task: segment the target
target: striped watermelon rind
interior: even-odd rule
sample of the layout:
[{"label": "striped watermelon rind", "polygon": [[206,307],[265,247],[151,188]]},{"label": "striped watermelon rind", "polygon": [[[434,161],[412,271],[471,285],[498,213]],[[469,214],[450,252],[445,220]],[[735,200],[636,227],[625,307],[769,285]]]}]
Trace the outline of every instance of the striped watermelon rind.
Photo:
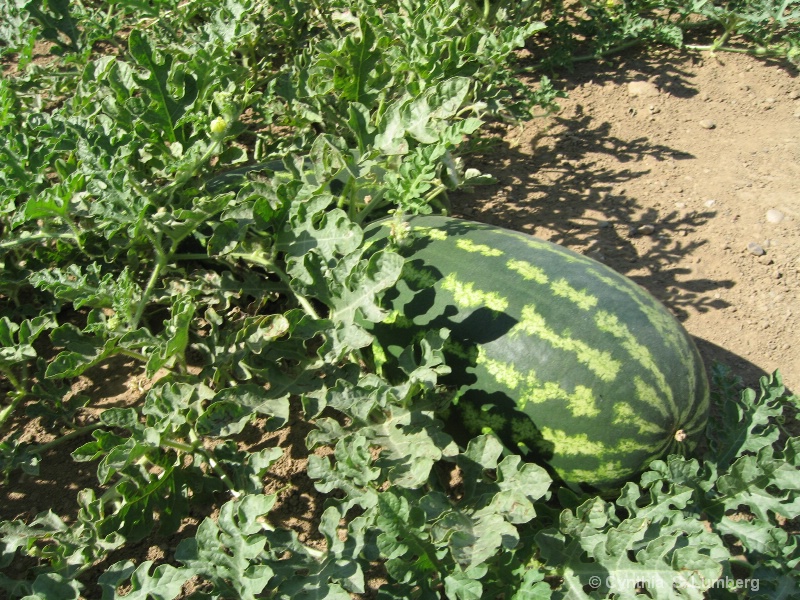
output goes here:
[{"label": "striped watermelon rind", "polygon": [[[598,262],[557,245],[521,233],[481,223],[447,217],[427,216],[408,218],[409,237],[400,250],[407,259],[400,282],[383,300],[391,315],[373,331],[384,355],[396,356],[428,330],[446,328],[451,332],[446,348],[447,361],[453,372],[442,380],[459,391],[447,417],[448,428],[458,440],[492,429],[509,447],[531,460],[547,465],[555,475],[572,488],[614,489],[646,468],[651,461],[671,453],[691,451],[703,433],[708,415],[709,389],[704,366],[695,345],[681,324],[651,295],[629,279]],[[382,245],[396,223],[391,220],[372,225],[365,233],[367,239]]]}]

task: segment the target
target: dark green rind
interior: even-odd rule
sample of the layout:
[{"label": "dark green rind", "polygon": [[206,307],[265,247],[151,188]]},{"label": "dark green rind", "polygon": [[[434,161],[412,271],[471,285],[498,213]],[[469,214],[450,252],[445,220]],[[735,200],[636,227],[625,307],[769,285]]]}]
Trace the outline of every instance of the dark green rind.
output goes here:
[{"label": "dark green rind", "polygon": [[[695,345],[679,322],[652,296],[630,280],[598,262],[548,242],[502,228],[446,217],[411,217],[411,242],[401,249],[407,259],[403,279],[383,300],[394,314],[373,331],[389,356],[395,356],[428,329],[446,327],[451,331],[448,362],[454,372],[443,381],[460,389],[459,399],[448,421],[452,433],[465,439],[487,429],[495,431],[508,446],[549,467],[572,488],[584,484],[600,490],[611,490],[646,468],[651,461],[669,453],[690,450],[701,436],[707,419],[709,395],[705,370]],[[365,238],[379,244],[389,233],[388,221],[368,228]]]}]

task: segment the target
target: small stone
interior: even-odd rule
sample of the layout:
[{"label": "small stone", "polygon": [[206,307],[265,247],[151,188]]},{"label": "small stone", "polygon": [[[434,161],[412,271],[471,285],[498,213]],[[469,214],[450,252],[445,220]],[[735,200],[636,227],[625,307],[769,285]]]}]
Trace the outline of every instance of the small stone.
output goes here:
[{"label": "small stone", "polygon": [[606,258],[606,257],[601,251],[597,250],[594,250],[588,253],[587,252],[587,256],[591,258],[600,262],[605,262]]},{"label": "small stone", "polygon": [[700,121],[699,120],[699,125],[704,128],[710,130],[716,128],[716,125],[714,121],[708,119],[704,119]]},{"label": "small stone", "polygon": [[800,90],[791,90],[788,95],[789,99],[794,100],[800,98]]},{"label": "small stone", "polygon": [[765,254],[766,255],[759,256],[758,261],[762,264],[766,265],[770,265],[774,264],[774,262],[772,258]]},{"label": "small stone", "polygon": [[659,95],[659,89],[654,83],[646,81],[634,81],[628,83],[628,94],[632,97],[655,97]]},{"label": "small stone", "polygon": [[784,213],[777,209],[769,209],[766,214],[766,219],[769,223],[776,224],[780,223],[785,217]]},{"label": "small stone", "polygon": [[716,202],[717,201],[713,199],[709,199],[704,203],[706,207],[710,208],[715,206]]},{"label": "small stone", "polygon": [[637,229],[636,227],[635,233],[639,235],[652,235],[655,231],[655,226],[651,224],[640,225]]},{"label": "small stone", "polygon": [[766,254],[764,248],[759,244],[755,242],[750,242],[747,246],[747,250],[752,254],[756,256],[762,256]]}]

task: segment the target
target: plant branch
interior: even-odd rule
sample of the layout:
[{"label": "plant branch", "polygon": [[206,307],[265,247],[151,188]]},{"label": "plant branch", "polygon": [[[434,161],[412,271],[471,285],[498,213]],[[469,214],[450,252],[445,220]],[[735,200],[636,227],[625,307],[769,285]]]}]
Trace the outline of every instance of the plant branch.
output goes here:
[{"label": "plant branch", "polygon": [[1,432],[6,422],[11,416],[16,409],[23,400],[28,397],[28,393],[23,391],[17,391],[13,396],[10,403],[1,410],[0,411],[0,430]]},{"label": "plant branch", "polygon": [[80,243],[75,233],[71,232],[70,233],[52,234],[43,233],[26,236],[22,236],[16,239],[8,240],[0,243],[0,248],[11,248],[29,243],[30,242],[38,242],[52,240],[75,240],[80,247]]},{"label": "plant branch", "polygon": [[157,284],[162,271],[168,262],[168,256],[161,247],[160,240],[153,240],[156,253],[156,262],[140,301],[138,305],[132,321],[130,325],[132,329],[136,329],[143,315],[144,311]]},{"label": "plant branch", "polygon": [[124,356],[132,358],[145,363],[148,361],[147,357],[140,353],[135,351],[122,348],[118,348],[115,353]]},{"label": "plant branch", "polygon": [[44,453],[73,439],[87,434],[103,426],[103,423],[99,422],[77,428],[65,434],[61,435],[53,440],[39,445],[35,448],[35,452],[39,454]]},{"label": "plant branch", "polygon": [[308,315],[317,320],[322,319],[306,297],[294,290],[291,285],[291,280],[287,274],[273,261],[255,253],[231,253],[230,256],[236,258],[261,266],[269,270],[277,276],[286,285],[297,301],[299,305],[303,308]]}]

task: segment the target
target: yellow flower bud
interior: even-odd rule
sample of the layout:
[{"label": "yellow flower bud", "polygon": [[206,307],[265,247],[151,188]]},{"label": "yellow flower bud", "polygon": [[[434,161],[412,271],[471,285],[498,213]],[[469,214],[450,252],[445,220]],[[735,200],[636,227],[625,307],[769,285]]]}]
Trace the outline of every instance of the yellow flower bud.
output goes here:
[{"label": "yellow flower bud", "polygon": [[211,121],[210,125],[210,129],[211,133],[215,135],[219,135],[223,134],[226,130],[228,126],[227,121],[222,117],[217,117]]}]

